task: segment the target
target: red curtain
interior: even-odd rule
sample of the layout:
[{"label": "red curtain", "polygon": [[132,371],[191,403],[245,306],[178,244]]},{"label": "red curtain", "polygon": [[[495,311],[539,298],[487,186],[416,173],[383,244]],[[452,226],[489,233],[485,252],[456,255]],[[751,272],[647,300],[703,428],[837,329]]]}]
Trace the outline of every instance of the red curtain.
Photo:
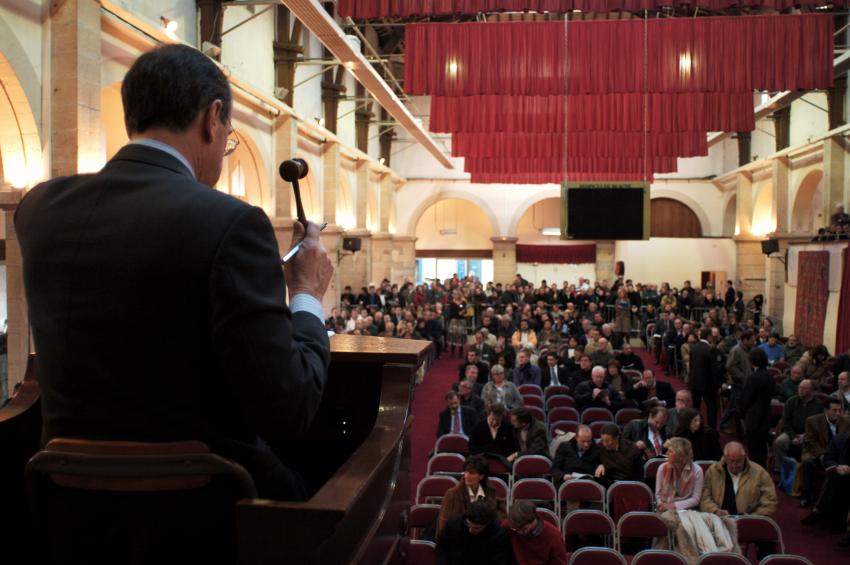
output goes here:
[{"label": "red curtain", "polygon": [[579,264],[596,263],[596,244],[569,245],[518,245],[516,247],[516,262],[539,263]]},{"label": "red curtain", "polygon": [[[749,131],[754,130],[754,98],[752,92],[720,93],[695,92],[691,93],[623,93],[590,95],[514,96],[482,95],[455,97],[431,96],[429,129],[433,132],[498,132],[557,133],[565,131],[593,131],[672,132]],[[647,121],[644,125],[644,105],[645,101]]]},{"label": "red curtain", "polygon": [[643,179],[644,174],[676,172],[676,157],[656,157],[649,159],[640,158],[608,157],[533,158],[521,159],[489,158],[467,157],[464,161],[464,170],[471,173],[484,172],[509,174],[524,173],[560,173],[561,177],[574,173],[591,172],[630,174],[632,179]]},{"label": "red curtain", "polygon": [[606,94],[622,92],[741,92],[756,90],[810,90],[832,86],[833,17],[829,14],[805,14],[801,15],[722,17],[640,20],[549,22],[469,23],[453,24],[413,24],[406,26],[405,88],[413,95],[467,96],[480,94],[541,95],[574,94]]},{"label": "red curtain", "polygon": [[513,159],[536,158],[564,159],[565,155],[571,157],[617,157],[640,158],[644,156],[679,157],[703,156],[708,154],[707,135],[702,132],[647,134],[640,132],[571,132],[566,134],[484,133],[455,133],[452,137],[452,157],[508,158]]},{"label": "red curtain", "polygon": [[835,354],[847,352],[850,348],[850,246],[843,251],[843,273],[839,299],[839,305],[837,326]]},{"label": "red curtain", "polygon": [[[573,172],[566,173],[561,172],[555,173],[538,172],[530,173],[504,173],[482,172],[470,172],[470,182],[480,184],[525,184],[534,185],[554,183],[559,184],[566,180],[575,181],[630,181],[643,180],[643,176],[635,173],[614,173],[602,171],[588,172]],[[646,180],[652,183],[653,175],[647,174]]]},{"label": "red curtain", "polygon": [[475,14],[481,12],[520,11],[553,12],[566,12],[576,9],[585,12],[604,12],[619,11],[640,12],[644,10],[652,11],[667,7],[682,8],[698,7],[710,11],[718,11],[729,8],[769,8],[782,11],[792,7],[815,6],[824,5],[838,7],[845,7],[848,2],[841,0],[828,1],[824,0],[338,0],[338,11],[341,16],[361,19],[460,14]]},{"label": "red curtain", "polygon": [[798,273],[795,318],[795,333],[806,346],[818,345],[823,343],[823,335],[828,296],[828,283],[829,251],[807,251],[798,253]]}]

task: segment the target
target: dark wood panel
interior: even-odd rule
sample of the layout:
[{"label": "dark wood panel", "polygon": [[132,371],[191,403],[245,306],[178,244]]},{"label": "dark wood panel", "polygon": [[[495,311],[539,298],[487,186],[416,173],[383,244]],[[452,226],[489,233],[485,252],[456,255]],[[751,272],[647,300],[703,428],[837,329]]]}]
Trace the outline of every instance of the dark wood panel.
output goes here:
[{"label": "dark wood panel", "polygon": [[651,220],[650,237],[670,237],[689,238],[702,237],[702,229],[699,219],[690,207],[678,201],[667,198],[657,198],[651,200]]}]

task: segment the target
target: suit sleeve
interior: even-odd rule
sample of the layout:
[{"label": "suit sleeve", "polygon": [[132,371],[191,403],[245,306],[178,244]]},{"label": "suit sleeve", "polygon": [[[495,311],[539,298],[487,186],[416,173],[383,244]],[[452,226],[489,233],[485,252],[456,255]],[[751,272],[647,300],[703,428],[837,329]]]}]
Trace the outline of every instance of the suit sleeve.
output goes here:
[{"label": "suit sleeve", "polygon": [[803,453],[803,459],[815,458],[820,456],[824,451],[823,447],[818,443],[819,437],[816,422],[817,418],[824,418],[823,415],[818,414],[807,418],[805,424],[805,431]]},{"label": "suit sleeve", "polygon": [[260,208],[250,208],[235,219],[222,239],[212,264],[209,290],[211,301],[212,339],[218,363],[222,367],[241,417],[255,431],[261,433],[296,433],[306,430],[317,411],[326,382],[330,355],[327,333],[321,321],[308,312],[298,312],[293,315],[285,304],[285,289],[276,240],[269,219]]}]

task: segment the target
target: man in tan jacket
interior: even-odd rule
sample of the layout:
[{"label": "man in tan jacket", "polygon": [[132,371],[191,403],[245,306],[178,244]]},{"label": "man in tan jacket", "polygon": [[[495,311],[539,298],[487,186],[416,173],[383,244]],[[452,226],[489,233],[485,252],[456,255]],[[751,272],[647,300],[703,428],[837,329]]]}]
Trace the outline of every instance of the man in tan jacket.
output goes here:
[{"label": "man in tan jacket", "polygon": [[822,413],[811,416],[805,421],[805,432],[801,466],[800,470],[801,474],[802,490],[801,506],[806,507],[813,502],[813,484],[816,477],[824,471],[823,457],[833,437],[838,434],[850,432],[850,418],[842,415],[842,404],[840,400],[830,396],[823,402],[824,409]]}]

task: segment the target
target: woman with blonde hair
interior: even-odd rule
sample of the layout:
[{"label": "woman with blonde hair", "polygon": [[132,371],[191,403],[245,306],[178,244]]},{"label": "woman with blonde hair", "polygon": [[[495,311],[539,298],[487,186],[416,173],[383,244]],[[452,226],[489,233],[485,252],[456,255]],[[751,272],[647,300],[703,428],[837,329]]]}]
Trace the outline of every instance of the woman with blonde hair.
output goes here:
[{"label": "woman with blonde hair", "polygon": [[701,468],[693,463],[693,452],[691,442],[684,438],[674,437],[666,441],[664,446],[667,450],[667,461],[659,467],[656,482],[656,507],[659,512],[670,510],[677,511],[698,508],[701,496],[703,484],[703,472]]}]

